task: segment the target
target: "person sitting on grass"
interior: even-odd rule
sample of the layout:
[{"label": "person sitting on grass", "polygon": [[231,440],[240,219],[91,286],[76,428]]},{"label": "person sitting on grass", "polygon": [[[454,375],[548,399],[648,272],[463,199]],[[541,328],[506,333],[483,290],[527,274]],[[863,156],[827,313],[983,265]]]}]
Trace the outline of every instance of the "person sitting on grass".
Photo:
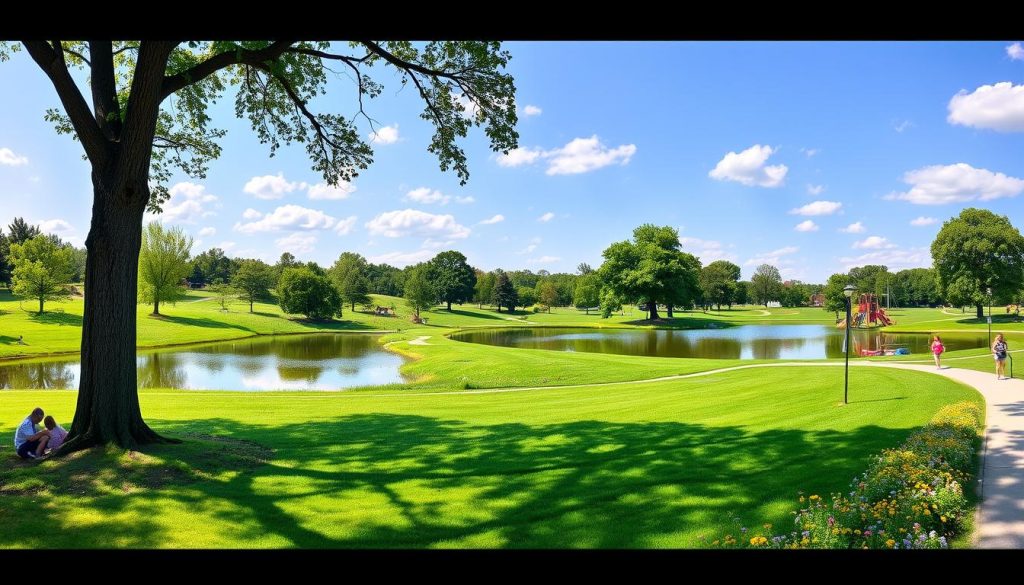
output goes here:
[{"label": "person sitting on grass", "polygon": [[31,413],[19,426],[16,431],[14,442],[17,454],[24,459],[34,459],[43,455],[50,438],[50,431],[46,430],[37,431],[36,426],[44,419],[44,411],[37,406]]},{"label": "person sitting on grass", "polygon": [[51,435],[47,445],[51,453],[59,448],[63,443],[67,436],[68,432],[56,422],[52,416],[46,416],[44,420],[44,425]]}]

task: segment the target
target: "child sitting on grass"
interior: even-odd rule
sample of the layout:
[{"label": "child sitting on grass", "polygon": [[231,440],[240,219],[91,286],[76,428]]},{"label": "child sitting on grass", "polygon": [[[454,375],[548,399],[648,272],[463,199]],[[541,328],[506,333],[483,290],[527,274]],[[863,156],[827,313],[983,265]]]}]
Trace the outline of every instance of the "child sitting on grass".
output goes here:
[{"label": "child sitting on grass", "polygon": [[49,450],[51,453],[59,448],[63,443],[68,433],[65,429],[56,423],[55,419],[51,416],[46,416],[44,419],[44,425],[50,432],[50,440],[48,444]]}]

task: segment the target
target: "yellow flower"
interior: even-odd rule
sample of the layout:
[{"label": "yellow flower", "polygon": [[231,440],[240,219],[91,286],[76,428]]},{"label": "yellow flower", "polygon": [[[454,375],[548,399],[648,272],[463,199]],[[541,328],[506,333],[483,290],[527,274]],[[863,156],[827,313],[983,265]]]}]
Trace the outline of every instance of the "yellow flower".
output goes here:
[{"label": "yellow flower", "polygon": [[811,501],[814,501],[820,499],[818,495],[811,495],[810,498]]},{"label": "yellow flower", "polygon": [[861,530],[860,529],[856,529],[854,532],[854,534],[859,535],[861,534]]},{"label": "yellow flower", "polygon": [[895,544],[895,540],[891,539],[890,539],[886,541],[886,546],[890,548],[893,548]]},{"label": "yellow flower", "polygon": [[930,515],[931,513],[931,511],[927,509],[924,509],[923,512],[926,515]]},{"label": "yellow flower", "polygon": [[940,516],[941,522],[945,523],[947,521],[947,517],[945,515],[941,515],[943,516]]}]

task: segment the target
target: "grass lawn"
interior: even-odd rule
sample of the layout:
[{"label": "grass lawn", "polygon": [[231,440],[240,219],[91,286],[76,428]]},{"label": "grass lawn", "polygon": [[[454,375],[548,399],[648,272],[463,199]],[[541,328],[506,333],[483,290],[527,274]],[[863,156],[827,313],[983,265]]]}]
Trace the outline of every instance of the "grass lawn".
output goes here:
[{"label": "grass lawn", "polygon": [[[185,445],[153,447],[134,454],[102,449],[40,464],[21,463],[7,450],[0,466],[0,547],[694,547],[734,529],[732,515],[758,527],[763,521],[786,526],[799,489],[821,494],[846,489],[851,478],[864,470],[870,455],[897,444],[947,402],[982,399],[975,391],[937,376],[893,370],[858,370],[851,382],[851,405],[839,406],[843,372],[840,368],[782,367],[663,382],[477,394],[380,396],[363,393],[255,393],[142,391],[142,411],[157,431],[187,439]],[[68,391],[7,391],[0,403],[0,435],[6,436],[37,403],[62,422],[70,421],[76,394]]]}]

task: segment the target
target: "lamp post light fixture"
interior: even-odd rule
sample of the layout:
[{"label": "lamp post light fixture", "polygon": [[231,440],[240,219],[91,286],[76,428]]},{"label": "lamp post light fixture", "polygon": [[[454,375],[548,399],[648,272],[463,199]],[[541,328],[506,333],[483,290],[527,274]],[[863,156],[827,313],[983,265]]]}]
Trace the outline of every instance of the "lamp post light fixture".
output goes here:
[{"label": "lamp post light fixture", "polygon": [[844,391],[844,404],[848,404],[848,390],[849,368],[850,335],[851,323],[851,311],[852,295],[856,289],[854,285],[849,284],[844,287],[843,291],[846,301],[846,319],[845,368]]},{"label": "lamp post light fixture", "polygon": [[991,326],[992,320],[991,316],[992,306],[992,288],[987,286],[987,294],[989,298],[989,307],[987,323],[988,323],[988,338],[989,348],[992,344],[991,335]]}]

